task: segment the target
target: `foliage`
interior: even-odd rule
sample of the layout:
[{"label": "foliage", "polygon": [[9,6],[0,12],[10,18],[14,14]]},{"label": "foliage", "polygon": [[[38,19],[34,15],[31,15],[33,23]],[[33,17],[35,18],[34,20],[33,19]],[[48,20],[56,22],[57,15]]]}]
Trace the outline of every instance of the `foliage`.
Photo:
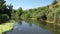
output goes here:
[{"label": "foliage", "polygon": [[[0,1],[0,8],[1,6],[0,10],[0,14],[7,14],[9,17],[16,18],[18,19],[19,17],[24,18],[37,18],[35,19],[39,18],[40,19],[41,17],[41,19],[46,18],[47,18],[48,21],[54,21],[59,22],[60,18],[59,19],[60,15],[59,17],[60,13],[59,15],[60,11],[59,13],[60,9],[59,11],[60,7],[59,2],[58,1],[60,0],[56,1],[58,0],[54,0],[51,5],[43,6],[45,7],[40,7],[32,9],[24,10],[20,7],[17,9],[13,9],[13,7],[10,3],[10,5],[6,5],[5,2],[7,1],[1,0]],[[50,8],[51,8],[51,9],[50,10]],[[4,16],[3,15],[3,17],[4,17]],[[0,16],[0,18],[1,18],[1,17]],[[42,18],[42,17],[43,17],[44,18]]]},{"label": "foliage", "polygon": [[23,12],[23,11],[21,7],[17,9],[13,9],[13,10],[11,14],[11,18],[16,19],[20,18]]},{"label": "foliage", "polygon": [[7,1],[1,0],[0,1],[0,14],[7,14],[11,19],[11,15],[13,7],[10,3],[10,5],[6,5],[5,2]]},{"label": "foliage", "polygon": [[48,14],[47,19],[48,17],[48,21],[56,21],[54,22],[59,23],[60,19],[60,7],[56,8],[54,8],[52,12]]},{"label": "foliage", "polygon": [[52,4],[53,5],[57,3],[57,0],[54,0]]},{"label": "foliage", "polygon": [[[59,14],[60,13],[60,5],[58,3],[60,3],[57,0],[54,0],[53,3],[51,5],[45,6],[44,7],[38,7],[39,8],[29,9],[29,10],[26,10],[23,12],[22,16],[21,16],[22,18],[26,18],[27,16],[28,18],[36,18],[36,19],[39,18],[40,19],[41,17],[43,17],[43,16],[46,17],[48,21],[50,21],[50,22],[55,22],[56,21],[58,23],[60,21],[60,18],[59,18],[60,16],[59,16],[60,14]],[[51,7],[52,7],[52,8]],[[51,8],[51,9],[50,8]],[[43,18],[42,19],[43,19]]]},{"label": "foliage", "polygon": [[19,16],[21,16],[23,12],[21,11],[23,11],[21,7],[19,9],[18,7],[18,12]]},{"label": "foliage", "polygon": [[2,16],[0,13],[0,19],[8,19],[9,18],[6,14],[2,14]]}]

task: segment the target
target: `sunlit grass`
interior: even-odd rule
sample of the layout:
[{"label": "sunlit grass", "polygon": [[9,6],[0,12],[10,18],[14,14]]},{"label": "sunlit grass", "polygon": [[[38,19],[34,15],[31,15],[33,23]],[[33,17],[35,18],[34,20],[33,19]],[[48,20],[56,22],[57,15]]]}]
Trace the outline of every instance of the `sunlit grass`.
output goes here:
[{"label": "sunlit grass", "polygon": [[2,32],[8,31],[12,29],[14,24],[13,22],[15,21],[12,20],[8,22],[0,25],[0,34],[2,34]]}]

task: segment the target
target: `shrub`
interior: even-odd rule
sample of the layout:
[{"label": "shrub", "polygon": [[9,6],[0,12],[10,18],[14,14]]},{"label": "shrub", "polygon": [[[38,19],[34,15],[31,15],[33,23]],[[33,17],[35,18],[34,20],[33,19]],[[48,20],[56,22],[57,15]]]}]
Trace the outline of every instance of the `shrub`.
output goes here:
[{"label": "shrub", "polygon": [[9,18],[8,15],[4,14],[0,14],[0,19],[8,19]]}]

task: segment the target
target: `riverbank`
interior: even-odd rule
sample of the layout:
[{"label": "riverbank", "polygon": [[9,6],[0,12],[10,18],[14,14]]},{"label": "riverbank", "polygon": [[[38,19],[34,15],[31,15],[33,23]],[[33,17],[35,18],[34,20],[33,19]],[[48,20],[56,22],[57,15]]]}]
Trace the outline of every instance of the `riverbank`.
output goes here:
[{"label": "riverbank", "polygon": [[1,24],[0,25],[0,34],[1,34],[6,31],[11,30],[13,28],[14,20],[11,20],[5,23]]},{"label": "riverbank", "polygon": [[[60,26],[60,24],[58,23],[51,22],[47,20],[38,19],[40,20],[37,21],[47,21],[45,22],[55,24],[59,26]],[[22,19],[26,19],[29,20],[27,19],[33,20],[37,20],[37,18],[26,18],[21,17]]]},{"label": "riverbank", "polygon": [[60,24],[58,23],[51,22],[49,21],[45,21],[48,23],[52,23],[57,25],[60,26]]}]

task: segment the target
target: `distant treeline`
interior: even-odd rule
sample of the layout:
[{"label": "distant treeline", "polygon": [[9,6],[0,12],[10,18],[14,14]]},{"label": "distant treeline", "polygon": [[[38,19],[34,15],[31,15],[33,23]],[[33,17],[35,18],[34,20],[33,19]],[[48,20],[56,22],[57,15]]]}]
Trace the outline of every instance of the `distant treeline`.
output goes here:
[{"label": "distant treeline", "polygon": [[[49,22],[58,23],[59,25],[60,19],[60,0],[54,0],[52,3],[52,4],[42,7],[35,8],[26,10],[24,10],[20,7],[17,9],[13,9],[13,5],[9,4],[11,5],[6,5],[5,2],[7,1],[1,0],[0,1],[0,14],[3,15],[1,14],[6,14],[10,17],[8,18],[18,18],[19,17],[25,19],[26,18],[31,19],[44,20],[48,21]],[[2,15],[2,17],[3,17],[3,16]],[[1,17],[0,16],[0,18],[1,18]]]},{"label": "distant treeline", "polygon": [[52,3],[52,4],[42,7],[35,8],[33,9],[25,10],[21,16],[23,18],[28,18],[40,20],[45,20],[49,22],[56,23],[58,23],[59,25],[60,21],[60,1],[58,0],[54,0]]}]

